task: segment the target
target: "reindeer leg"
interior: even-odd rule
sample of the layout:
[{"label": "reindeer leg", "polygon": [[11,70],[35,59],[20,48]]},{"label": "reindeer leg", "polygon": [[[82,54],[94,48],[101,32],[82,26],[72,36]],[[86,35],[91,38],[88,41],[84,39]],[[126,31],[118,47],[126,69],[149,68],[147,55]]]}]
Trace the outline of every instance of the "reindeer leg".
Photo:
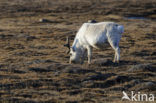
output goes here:
[{"label": "reindeer leg", "polygon": [[91,60],[92,52],[92,47],[88,46],[87,48],[88,56],[88,64],[91,64]]}]

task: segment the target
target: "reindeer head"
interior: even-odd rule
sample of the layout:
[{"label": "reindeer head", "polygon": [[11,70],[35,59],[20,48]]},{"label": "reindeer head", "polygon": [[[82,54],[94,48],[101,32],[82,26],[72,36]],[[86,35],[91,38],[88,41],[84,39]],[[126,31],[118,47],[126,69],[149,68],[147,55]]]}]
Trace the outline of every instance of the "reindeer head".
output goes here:
[{"label": "reindeer head", "polygon": [[70,58],[69,63],[79,63],[80,62],[81,54],[80,55],[81,51],[79,49],[74,46],[72,47],[70,47],[70,40],[68,36],[66,39],[66,44],[64,46],[68,48],[67,54],[70,54]]}]

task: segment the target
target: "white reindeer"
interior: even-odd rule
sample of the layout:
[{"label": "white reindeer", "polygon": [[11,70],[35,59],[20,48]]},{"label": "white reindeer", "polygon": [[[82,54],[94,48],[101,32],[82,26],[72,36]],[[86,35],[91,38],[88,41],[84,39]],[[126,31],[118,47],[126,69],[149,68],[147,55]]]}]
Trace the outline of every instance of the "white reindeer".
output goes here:
[{"label": "white reindeer", "polygon": [[84,23],[81,27],[77,33],[72,46],[70,48],[69,39],[67,39],[68,44],[63,45],[68,47],[70,52],[70,58],[69,62],[72,63],[83,63],[86,52],[88,55],[88,64],[92,63],[91,62],[92,50],[92,48],[102,49],[105,49],[104,45],[106,42],[110,42],[109,43],[114,50],[115,51],[114,62],[119,62],[120,56],[120,51],[119,44],[121,36],[121,35],[124,31],[124,27],[123,26],[113,22],[102,22],[98,23]]}]

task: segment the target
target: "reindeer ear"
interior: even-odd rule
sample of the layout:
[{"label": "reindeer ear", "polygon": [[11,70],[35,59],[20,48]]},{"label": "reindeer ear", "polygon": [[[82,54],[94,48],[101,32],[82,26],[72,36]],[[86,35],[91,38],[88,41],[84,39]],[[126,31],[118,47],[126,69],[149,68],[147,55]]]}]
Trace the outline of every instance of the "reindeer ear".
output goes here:
[{"label": "reindeer ear", "polygon": [[74,53],[75,52],[75,48],[73,47],[71,47],[71,49]]}]

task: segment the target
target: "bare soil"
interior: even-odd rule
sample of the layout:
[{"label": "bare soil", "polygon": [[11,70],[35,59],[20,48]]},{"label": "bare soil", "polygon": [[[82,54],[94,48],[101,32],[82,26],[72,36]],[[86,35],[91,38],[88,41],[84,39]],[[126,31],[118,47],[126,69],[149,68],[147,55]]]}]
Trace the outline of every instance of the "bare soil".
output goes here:
[{"label": "bare soil", "polygon": [[[58,103],[114,103],[121,103],[122,91],[129,93],[132,91],[144,93],[151,93],[156,94],[156,0],[0,0],[0,75],[0,102],[4,103],[11,102],[24,102],[37,103],[41,102]],[[121,54],[121,59],[120,63],[113,63],[114,52],[109,45],[103,51],[94,49],[93,54],[93,60],[90,66],[87,65],[87,59],[83,65],[75,64],[69,64],[69,55],[66,54],[67,48],[63,47],[66,41],[66,36],[71,36],[72,42],[78,29],[80,28],[82,24],[90,19],[94,19],[99,22],[106,21],[112,21],[124,25],[125,31],[120,42]],[[144,17],[141,19],[130,19],[127,17]]]}]

